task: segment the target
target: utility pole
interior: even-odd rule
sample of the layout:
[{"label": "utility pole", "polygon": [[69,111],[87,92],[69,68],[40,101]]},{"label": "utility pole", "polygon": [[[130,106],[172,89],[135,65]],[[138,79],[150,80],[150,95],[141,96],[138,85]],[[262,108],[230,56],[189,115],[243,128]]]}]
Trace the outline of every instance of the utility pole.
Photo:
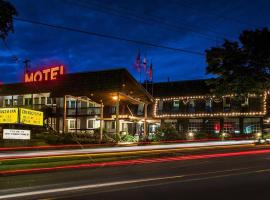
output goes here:
[{"label": "utility pole", "polygon": [[30,60],[28,59],[26,59],[23,61],[24,65],[24,74],[28,73],[29,72],[30,64]]}]

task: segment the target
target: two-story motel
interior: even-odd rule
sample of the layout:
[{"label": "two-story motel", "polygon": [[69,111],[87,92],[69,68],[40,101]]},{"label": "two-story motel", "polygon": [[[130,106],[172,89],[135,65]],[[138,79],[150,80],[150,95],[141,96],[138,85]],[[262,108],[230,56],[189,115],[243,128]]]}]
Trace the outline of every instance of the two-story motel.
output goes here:
[{"label": "two-story motel", "polygon": [[[32,109],[40,110],[44,112],[44,125],[50,129],[60,133],[71,132],[87,132],[91,133],[96,129],[103,131],[115,133],[119,133],[123,131],[134,134],[146,132],[146,121],[148,117],[147,113],[148,105],[153,103],[153,98],[131,75],[126,69],[117,69],[82,73],[64,74],[62,66],[60,66],[25,74],[25,82],[19,83],[2,85],[0,88],[0,107],[26,107]],[[9,127],[10,125],[3,124],[2,127]]]},{"label": "two-story motel", "polygon": [[[25,74],[25,81],[21,83],[9,84],[0,85],[0,107],[24,107],[36,110],[40,110],[44,112],[44,126],[49,129],[59,133],[72,132],[80,132],[91,133],[95,130],[100,131],[101,135],[105,131],[111,133],[127,132],[131,134],[145,134],[148,132],[155,132],[157,127],[169,124],[175,127],[179,134],[190,133],[203,133],[207,134],[228,133],[235,135],[240,134],[244,134],[261,133],[263,129],[263,121],[266,117],[268,110],[267,106],[268,94],[266,93],[258,95],[254,94],[250,94],[243,102],[235,101],[233,93],[222,97],[210,96],[210,89],[206,84],[204,80],[168,82],[156,83],[148,86],[149,93],[142,85],[136,81],[126,69],[118,69],[89,72],[65,74],[63,66],[57,66],[52,68],[48,68],[34,72]],[[10,124],[0,124],[1,128],[10,127]],[[22,126],[19,124],[13,124],[12,127]]]}]

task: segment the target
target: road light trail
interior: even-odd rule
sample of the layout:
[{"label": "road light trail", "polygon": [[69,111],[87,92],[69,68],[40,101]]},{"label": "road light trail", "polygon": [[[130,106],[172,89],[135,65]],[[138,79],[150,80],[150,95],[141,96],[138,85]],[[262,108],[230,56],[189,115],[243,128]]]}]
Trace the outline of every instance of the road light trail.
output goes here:
[{"label": "road light trail", "polygon": [[264,149],[266,150],[262,150],[242,151],[238,152],[220,153],[212,154],[190,155],[185,156],[165,157],[159,158],[139,159],[135,159],[118,161],[104,162],[85,164],[71,165],[52,167],[37,168],[29,169],[8,170],[4,171],[0,171],[0,175],[10,175],[17,174],[30,173],[45,172],[58,170],[71,169],[93,168],[104,167],[114,167],[118,166],[135,165],[145,164],[160,163],[168,162],[181,161],[189,160],[208,159],[216,158],[233,157],[239,156],[254,155],[265,154],[270,153],[270,149]]},{"label": "road light trail", "polygon": [[137,151],[150,150],[170,149],[181,148],[199,147],[218,146],[234,145],[249,144],[253,144],[255,140],[242,140],[240,141],[229,141],[207,142],[190,143],[178,144],[173,144],[159,145],[143,146],[121,147],[98,148],[94,149],[82,149],[62,150],[37,151],[21,152],[12,153],[8,152],[2,153],[0,155],[0,161],[1,159],[22,158],[32,157],[53,156],[68,155],[73,154],[71,155],[80,154],[102,153],[117,152]]}]

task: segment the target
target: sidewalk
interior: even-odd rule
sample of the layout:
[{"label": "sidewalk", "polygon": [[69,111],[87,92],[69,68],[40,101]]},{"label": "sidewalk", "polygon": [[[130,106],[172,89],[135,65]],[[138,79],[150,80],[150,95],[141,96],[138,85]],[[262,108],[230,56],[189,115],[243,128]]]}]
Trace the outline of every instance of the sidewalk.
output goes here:
[{"label": "sidewalk", "polygon": [[166,149],[185,148],[198,147],[219,146],[234,145],[253,144],[255,140],[240,140],[236,141],[232,140],[230,141],[222,141],[202,142],[188,143],[174,144],[156,145],[142,146],[120,147],[114,147],[92,148],[79,149],[61,150],[53,150],[31,151],[20,151],[4,152],[0,152],[0,160],[3,159],[21,158],[32,157],[56,156],[66,155],[87,154],[109,153],[120,152],[144,151],[159,150]]}]

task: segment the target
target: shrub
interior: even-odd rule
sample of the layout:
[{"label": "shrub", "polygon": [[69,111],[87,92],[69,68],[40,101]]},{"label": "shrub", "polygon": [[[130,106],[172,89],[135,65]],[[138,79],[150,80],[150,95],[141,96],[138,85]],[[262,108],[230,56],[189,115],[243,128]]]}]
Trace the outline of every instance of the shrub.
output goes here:
[{"label": "shrub", "polygon": [[164,127],[159,127],[161,128],[157,129],[156,133],[150,138],[152,141],[163,141],[176,140],[183,139],[183,136],[177,132],[177,131],[174,126],[173,126],[170,124],[165,124]]}]

